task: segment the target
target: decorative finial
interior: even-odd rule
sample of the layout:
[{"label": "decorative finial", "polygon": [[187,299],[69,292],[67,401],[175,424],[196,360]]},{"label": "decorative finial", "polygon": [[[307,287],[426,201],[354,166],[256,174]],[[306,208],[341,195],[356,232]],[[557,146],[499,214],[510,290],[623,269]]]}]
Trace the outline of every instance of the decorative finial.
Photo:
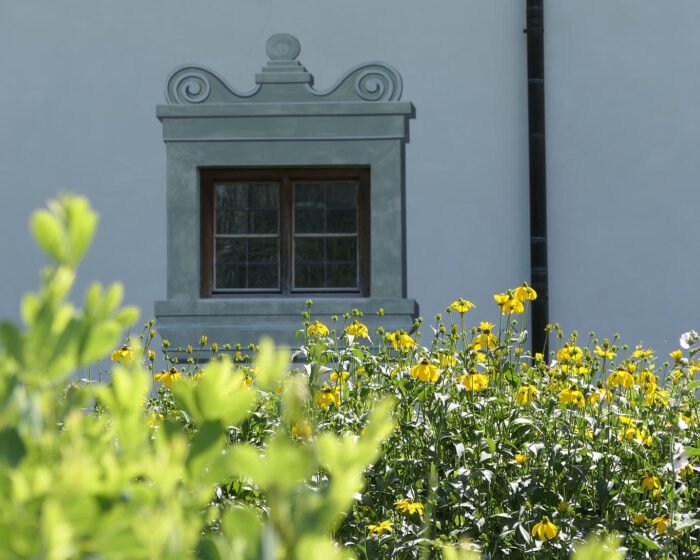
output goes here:
[{"label": "decorative finial", "polygon": [[299,40],[291,34],[283,33],[271,35],[266,44],[266,52],[270,60],[277,61],[293,61],[299,56],[301,48]]}]

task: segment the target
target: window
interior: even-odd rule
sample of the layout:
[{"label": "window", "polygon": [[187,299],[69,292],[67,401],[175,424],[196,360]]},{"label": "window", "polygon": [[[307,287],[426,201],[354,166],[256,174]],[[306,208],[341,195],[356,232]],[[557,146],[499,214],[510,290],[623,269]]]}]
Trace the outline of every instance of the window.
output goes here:
[{"label": "window", "polygon": [[201,297],[240,295],[327,293],[332,294],[367,295],[369,291],[369,221],[369,171],[365,168],[273,168],[261,169],[201,170]]}]

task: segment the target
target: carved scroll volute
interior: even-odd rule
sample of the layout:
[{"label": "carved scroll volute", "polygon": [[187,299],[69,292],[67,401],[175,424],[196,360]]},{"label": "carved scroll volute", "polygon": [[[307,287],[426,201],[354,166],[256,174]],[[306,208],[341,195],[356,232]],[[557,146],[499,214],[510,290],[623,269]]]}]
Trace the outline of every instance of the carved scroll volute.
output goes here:
[{"label": "carved scroll volute", "polygon": [[402,80],[399,72],[385,63],[373,62],[362,64],[348,71],[329,90],[319,91],[313,88],[313,76],[297,61],[301,48],[299,41],[293,35],[281,33],[272,36],[267,40],[266,50],[269,60],[266,66],[256,76],[257,88],[251,92],[241,93],[230,87],[222,78],[212,71],[200,66],[184,66],[172,71],[166,83],[166,102],[171,104],[234,103],[245,101],[252,102],[259,101],[263,102],[348,101],[385,102],[398,101],[402,93]]}]

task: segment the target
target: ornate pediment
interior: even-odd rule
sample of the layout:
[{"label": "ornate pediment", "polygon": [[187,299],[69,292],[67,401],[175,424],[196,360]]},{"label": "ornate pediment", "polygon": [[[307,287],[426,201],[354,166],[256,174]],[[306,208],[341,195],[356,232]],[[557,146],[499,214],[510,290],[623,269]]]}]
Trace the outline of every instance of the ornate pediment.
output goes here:
[{"label": "ornate pediment", "polygon": [[177,68],[167,78],[165,96],[167,103],[172,105],[298,102],[384,102],[399,101],[402,91],[402,80],[400,74],[388,64],[377,62],[364,63],[349,70],[328,90],[315,90],[313,77],[297,59],[302,48],[297,38],[289,34],[275,34],[268,39],[266,47],[268,62],[256,76],[257,87],[251,92],[239,92],[227,84],[225,80],[213,71],[201,66],[188,65]]}]

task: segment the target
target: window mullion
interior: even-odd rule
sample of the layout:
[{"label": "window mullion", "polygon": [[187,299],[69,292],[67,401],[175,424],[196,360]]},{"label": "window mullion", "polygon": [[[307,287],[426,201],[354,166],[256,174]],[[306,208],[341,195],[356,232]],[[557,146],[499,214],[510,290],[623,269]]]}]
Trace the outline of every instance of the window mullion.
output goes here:
[{"label": "window mullion", "polygon": [[290,177],[286,176],[281,179],[280,188],[280,265],[280,285],[282,294],[291,294],[292,280],[293,254],[292,223],[293,201],[292,185]]}]

